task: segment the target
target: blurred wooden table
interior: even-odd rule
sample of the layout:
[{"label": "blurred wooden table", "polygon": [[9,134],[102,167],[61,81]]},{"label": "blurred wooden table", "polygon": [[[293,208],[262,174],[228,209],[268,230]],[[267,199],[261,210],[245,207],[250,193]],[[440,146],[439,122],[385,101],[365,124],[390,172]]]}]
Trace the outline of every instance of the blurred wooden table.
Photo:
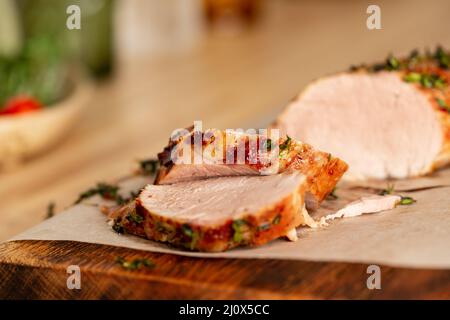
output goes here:
[{"label": "blurred wooden table", "polygon": [[382,10],[382,30],[369,31],[366,27],[366,3],[349,1],[270,1],[260,22],[252,29],[234,35],[207,34],[199,46],[188,52],[162,57],[149,57],[122,64],[114,80],[100,87],[93,98],[89,110],[70,135],[60,145],[13,171],[0,174],[0,242],[40,222],[44,218],[48,202],[54,201],[58,212],[73,202],[79,192],[99,181],[111,179],[128,172],[133,165],[134,159],[153,156],[161,149],[173,129],[191,124],[195,120],[202,120],[205,126],[222,128],[261,127],[270,122],[286,103],[293,96],[309,81],[322,75],[347,68],[351,64],[383,58],[390,52],[402,54],[414,48],[433,47],[438,43],[450,46],[449,19],[450,1],[377,1]]}]

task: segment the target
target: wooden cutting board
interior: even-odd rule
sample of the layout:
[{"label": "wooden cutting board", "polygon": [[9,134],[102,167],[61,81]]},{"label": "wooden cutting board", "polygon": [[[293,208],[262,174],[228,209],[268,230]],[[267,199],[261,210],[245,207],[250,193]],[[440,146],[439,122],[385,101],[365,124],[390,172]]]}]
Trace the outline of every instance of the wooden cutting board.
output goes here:
[{"label": "wooden cutting board", "polygon": [[[381,266],[381,289],[368,290],[367,285],[367,264],[314,262],[278,260],[210,259],[184,257],[168,254],[153,253],[110,246],[64,241],[17,241],[0,244],[0,298],[5,299],[450,299],[450,270],[433,270],[398,268]],[[115,261],[120,256],[128,260],[136,258],[146,258],[155,263],[154,267],[135,270],[125,269]],[[68,289],[66,283],[69,276],[66,269],[70,265],[79,265],[81,272],[81,289]]]}]

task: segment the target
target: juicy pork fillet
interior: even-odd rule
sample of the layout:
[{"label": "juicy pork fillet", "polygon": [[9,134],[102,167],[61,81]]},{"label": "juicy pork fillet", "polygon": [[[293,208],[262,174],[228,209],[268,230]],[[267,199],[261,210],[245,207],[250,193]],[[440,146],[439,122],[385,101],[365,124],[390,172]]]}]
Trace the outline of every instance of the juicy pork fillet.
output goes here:
[{"label": "juicy pork fillet", "polygon": [[[348,167],[345,162],[327,152],[315,150],[312,146],[289,138],[283,138],[269,139],[270,135],[248,134],[235,131],[214,131],[214,138],[207,139],[212,135],[204,132],[191,131],[172,140],[162,153],[158,155],[160,162],[160,168],[154,184],[171,184],[214,177],[233,176],[267,175],[282,173],[289,169],[295,169],[306,176],[306,208],[311,209],[316,209],[321,201],[331,192]],[[189,164],[177,163],[177,159],[181,158],[184,154],[186,147],[191,151],[189,161],[194,163],[194,154],[202,154],[202,163],[197,164]],[[199,134],[203,144],[200,151],[194,151],[194,134]],[[217,152],[205,152],[214,144]],[[242,157],[243,161],[239,162],[238,150],[243,150]],[[257,146],[256,149],[249,146]]]},{"label": "juicy pork fillet", "polygon": [[310,143],[320,149],[329,151],[349,164],[349,176],[357,179],[372,178],[378,179],[393,178],[402,178],[426,174],[450,162],[450,71],[439,67],[435,58],[428,57],[418,61],[409,59],[391,61],[393,70],[389,71],[387,66],[370,69],[360,68],[355,71],[333,75],[318,80],[310,85],[295,99],[289,105],[279,118],[274,126],[294,138]]},{"label": "juicy pork fillet", "polygon": [[264,176],[244,176],[215,178],[179,183],[171,185],[147,185],[136,200],[121,208],[113,214],[115,230],[132,234],[191,250],[218,252],[244,245],[261,245],[279,237],[286,236],[293,228],[306,223],[309,218],[304,207],[305,177],[298,172]]}]

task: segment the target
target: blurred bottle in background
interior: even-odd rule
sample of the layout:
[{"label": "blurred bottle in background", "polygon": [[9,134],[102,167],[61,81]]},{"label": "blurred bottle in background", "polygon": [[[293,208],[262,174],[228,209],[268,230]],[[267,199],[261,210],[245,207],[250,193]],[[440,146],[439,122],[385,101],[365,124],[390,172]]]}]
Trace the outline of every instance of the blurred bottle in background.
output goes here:
[{"label": "blurred bottle in background", "polygon": [[81,50],[81,59],[93,75],[99,78],[107,77],[113,73],[115,59],[114,48],[114,32],[113,21],[115,5],[115,0],[82,0],[82,19],[81,42],[80,46]]},{"label": "blurred bottle in background", "polygon": [[129,61],[138,58],[142,58],[167,54],[171,55],[185,52],[195,47],[201,41],[204,27],[203,23],[202,8],[201,0],[126,0],[117,2],[117,7],[115,21],[118,57],[122,61]]}]

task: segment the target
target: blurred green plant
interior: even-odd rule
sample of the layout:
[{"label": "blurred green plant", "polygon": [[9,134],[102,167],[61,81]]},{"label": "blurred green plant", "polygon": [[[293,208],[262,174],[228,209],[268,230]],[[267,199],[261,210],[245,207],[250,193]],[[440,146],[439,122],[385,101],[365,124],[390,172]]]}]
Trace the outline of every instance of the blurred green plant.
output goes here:
[{"label": "blurred green plant", "polygon": [[[70,88],[69,77],[73,78],[73,71],[77,70],[77,74],[83,74],[85,69],[92,75],[98,78],[107,76],[111,73],[113,64],[112,41],[112,13],[114,0],[0,0],[0,29],[0,110],[10,98],[19,95],[27,95],[35,98],[44,105],[51,105],[64,97]],[[68,30],[66,26],[67,15],[66,10],[68,6],[75,4],[81,7],[82,30]]]},{"label": "blurred green plant", "polygon": [[13,57],[0,57],[0,110],[10,98],[20,95],[30,96],[35,98],[44,105],[50,105],[64,97],[69,88],[68,74],[69,68],[62,57],[58,43],[53,41],[47,37],[36,37],[28,40],[19,54]]},{"label": "blurred green plant", "polygon": [[[97,78],[105,77],[111,74],[113,66],[113,20],[114,0],[17,0],[19,8],[21,13],[25,39],[45,35],[52,39],[60,44],[60,53],[73,60],[76,59],[84,65],[89,73]],[[81,10],[81,30],[68,30],[66,27],[66,20],[68,16],[66,10],[69,5],[78,5]]]}]

